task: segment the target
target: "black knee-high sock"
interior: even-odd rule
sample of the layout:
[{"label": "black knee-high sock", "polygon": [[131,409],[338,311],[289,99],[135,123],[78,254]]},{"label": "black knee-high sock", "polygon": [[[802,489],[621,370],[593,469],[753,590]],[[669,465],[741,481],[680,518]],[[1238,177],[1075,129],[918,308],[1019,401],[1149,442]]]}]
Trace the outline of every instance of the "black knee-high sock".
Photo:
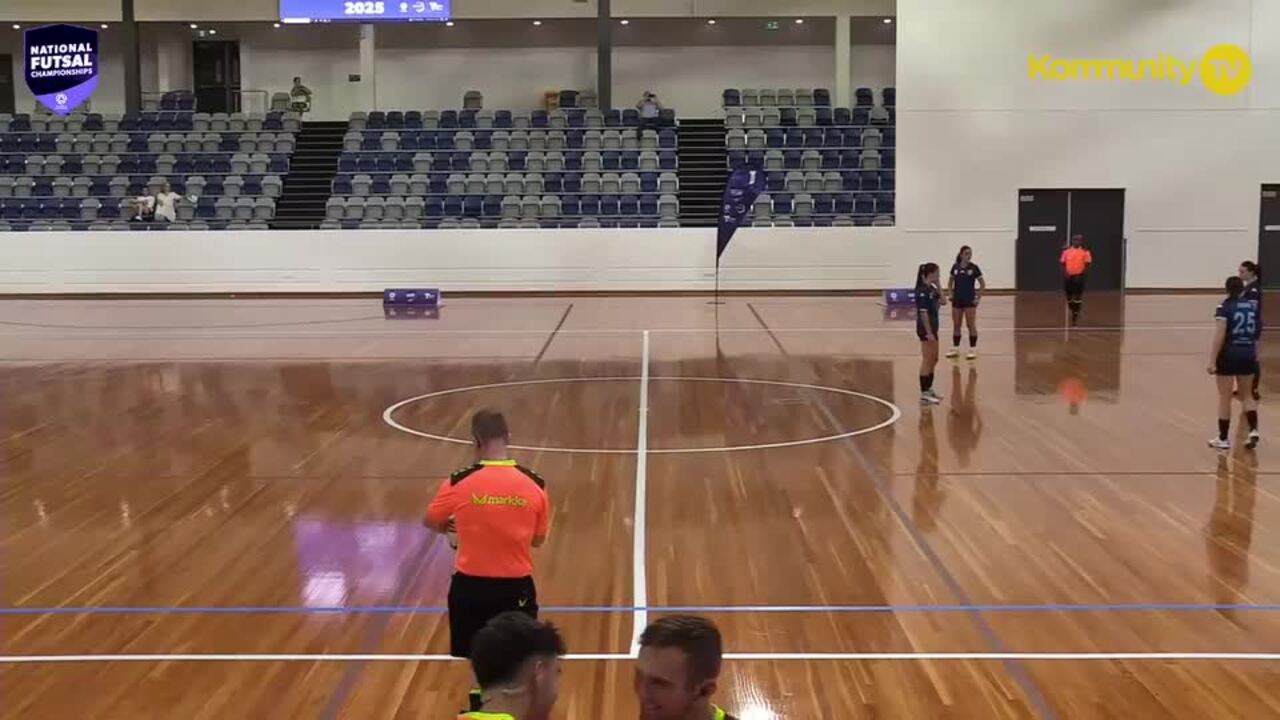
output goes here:
[{"label": "black knee-high sock", "polygon": [[925,392],[929,386],[928,381],[929,375],[920,374],[919,377],[919,383],[921,392]]},{"label": "black knee-high sock", "polygon": [[1223,419],[1219,418],[1218,423],[1219,439],[1223,441],[1227,440],[1229,435],[1230,419]]},{"label": "black knee-high sock", "polygon": [[1252,411],[1246,411],[1246,420],[1251,431],[1256,431],[1258,428],[1258,423],[1257,410]]},{"label": "black knee-high sock", "polygon": [[957,333],[958,334],[953,334],[952,338],[953,342],[953,347],[959,347],[961,340],[961,335]]},{"label": "black knee-high sock", "polygon": [[976,332],[971,332],[969,336],[969,346],[972,348],[976,347],[978,343],[978,336]]},{"label": "black knee-high sock", "polygon": [[935,373],[931,372],[922,378],[923,382],[923,386],[922,390],[927,391],[931,390],[933,386],[934,382]]}]

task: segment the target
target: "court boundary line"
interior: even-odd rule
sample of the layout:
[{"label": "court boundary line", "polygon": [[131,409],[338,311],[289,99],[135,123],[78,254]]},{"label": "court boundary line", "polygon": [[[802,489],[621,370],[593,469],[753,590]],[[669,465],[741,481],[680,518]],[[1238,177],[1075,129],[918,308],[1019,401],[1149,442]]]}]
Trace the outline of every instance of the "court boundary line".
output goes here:
[{"label": "court boundary line", "polygon": [[[474,385],[450,388],[403,399],[387,407],[381,415],[384,423],[401,432],[436,441],[462,445],[471,445],[473,441],[424,431],[406,426],[398,422],[393,415],[401,408],[422,401],[471,391],[510,387],[597,382],[619,382],[642,381],[646,391],[649,380],[703,383],[732,383],[781,387],[843,395],[869,400],[890,411],[890,415],[879,423],[837,434],[813,438],[749,445],[710,447],[649,449],[645,443],[645,454],[670,455],[768,450],[834,442],[878,431],[896,423],[903,415],[901,408],[892,402],[871,394],[842,388],[794,382],[753,378],[732,378],[705,376],[649,376],[647,370],[640,376],[608,376],[543,378]],[[638,441],[636,448],[579,448],[509,445],[509,449],[533,452],[580,454],[632,455],[640,453]]]},{"label": "court boundary line", "polygon": [[[1200,603],[1059,603],[1039,604],[982,604],[822,605],[725,605],[541,606],[540,612],[560,614],[664,613],[749,614],[898,614],[1031,613],[1186,612],[1242,612],[1269,613],[1280,612],[1280,603],[1234,604]],[[241,615],[256,614],[343,615],[375,614],[444,615],[448,609],[441,606],[220,606],[163,607],[147,606],[51,607],[0,607],[0,616],[81,615]]]},{"label": "court boundary line", "polygon": [[[727,652],[722,659],[732,661],[1093,661],[1279,661],[1280,652]],[[109,653],[101,654],[0,655],[0,665],[126,662],[395,662],[437,662],[460,663],[467,661],[444,654],[352,653],[309,654],[268,653]],[[604,661],[635,660],[633,653],[579,653],[563,656],[566,661]]]},{"label": "court boundary line", "polygon": [[638,656],[640,635],[648,625],[647,598],[647,438],[650,368],[650,333],[646,329],[642,334],[641,370],[639,393],[636,454],[633,515],[633,565],[632,578],[633,590],[632,637],[629,653],[633,658]]}]

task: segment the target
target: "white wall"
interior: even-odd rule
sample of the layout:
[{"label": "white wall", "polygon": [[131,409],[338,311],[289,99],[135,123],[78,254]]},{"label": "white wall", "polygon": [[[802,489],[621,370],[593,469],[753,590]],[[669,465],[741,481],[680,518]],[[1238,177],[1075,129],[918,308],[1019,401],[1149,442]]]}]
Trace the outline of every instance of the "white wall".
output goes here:
[{"label": "white wall", "polygon": [[[1016,191],[1023,187],[1117,187],[1126,189],[1126,234],[1130,238],[1127,282],[1130,287],[1216,286],[1240,259],[1256,255],[1259,183],[1280,181],[1280,8],[1280,0],[1127,0],[1083,0],[1052,4],[1004,0],[959,4],[946,0],[904,0],[899,4],[898,103],[898,218],[907,243],[922,235],[942,233],[1008,239],[1016,233]],[[1227,97],[1212,95],[1197,84],[1185,88],[1157,83],[1062,83],[1028,78],[1027,55],[1051,52],[1056,57],[1146,58],[1161,52],[1194,59],[1218,43],[1233,43],[1252,51],[1254,80],[1247,92]]]},{"label": "white wall", "polygon": [[[457,107],[467,89],[482,90],[487,107],[530,108],[541,106],[545,90],[595,88],[595,47],[503,48],[434,48],[391,46],[382,38],[377,49],[377,105],[383,109]],[[687,117],[707,117],[719,114],[721,91],[727,87],[832,87],[834,80],[834,48],[827,46],[739,46],[649,47],[625,46],[614,49],[614,103],[628,106],[646,89],[654,89],[668,105]],[[359,72],[358,29],[350,25],[298,28],[243,27],[235,30],[241,43],[244,87],[274,91],[285,90],[297,74],[316,92],[313,108],[314,119],[345,119],[353,110],[363,110],[348,75]],[[853,83],[879,87],[894,84],[895,50],[893,45],[865,45],[852,48]]]},{"label": "white wall", "polygon": [[[0,293],[262,291],[376,291],[393,286],[441,287],[447,291],[505,290],[710,290],[713,286],[715,231],[711,228],[670,230],[371,231],[39,233],[39,242],[0,242]],[[893,227],[832,231],[805,229],[744,229],[734,239],[722,262],[722,287],[726,289],[878,288],[911,284],[918,258],[904,254]],[[974,248],[994,286],[1010,275],[1011,264],[982,246]],[[934,254],[951,253],[949,237]]]}]

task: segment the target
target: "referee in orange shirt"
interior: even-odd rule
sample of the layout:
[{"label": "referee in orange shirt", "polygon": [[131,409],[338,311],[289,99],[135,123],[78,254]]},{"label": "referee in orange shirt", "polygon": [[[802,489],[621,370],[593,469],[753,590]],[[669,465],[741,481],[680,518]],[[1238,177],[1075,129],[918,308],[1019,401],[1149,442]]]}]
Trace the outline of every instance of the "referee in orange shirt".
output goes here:
[{"label": "referee in orange shirt", "polygon": [[[543,545],[549,532],[548,503],[543,478],[508,458],[509,430],[504,416],[495,410],[481,410],[473,416],[471,426],[478,462],[454,473],[442,484],[426,511],[425,526],[440,533],[456,532],[458,551],[448,597],[452,657],[466,658],[470,656],[472,637],[491,619],[507,611],[519,611],[536,619],[538,610],[531,549]],[[474,710],[479,698],[474,690],[471,699]]]},{"label": "referee in orange shirt", "polygon": [[1083,246],[1084,237],[1080,233],[1072,236],[1069,247],[1063,250],[1060,259],[1064,274],[1064,288],[1070,312],[1071,324],[1076,325],[1082,307],[1086,276],[1088,268],[1092,261],[1091,252]]}]

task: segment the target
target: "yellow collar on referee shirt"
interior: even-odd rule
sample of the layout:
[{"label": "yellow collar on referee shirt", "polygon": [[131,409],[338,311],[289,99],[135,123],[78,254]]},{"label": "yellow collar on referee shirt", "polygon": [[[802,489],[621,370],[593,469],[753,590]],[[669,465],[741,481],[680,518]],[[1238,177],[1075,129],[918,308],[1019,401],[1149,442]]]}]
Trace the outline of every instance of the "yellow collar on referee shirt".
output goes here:
[{"label": "yellow collar on referee shirt", "polygon": [[491,467],[489,466],[502,467],[513,467],[517,465],[516,460],[481,460],[478,464],[482,466]]}]

